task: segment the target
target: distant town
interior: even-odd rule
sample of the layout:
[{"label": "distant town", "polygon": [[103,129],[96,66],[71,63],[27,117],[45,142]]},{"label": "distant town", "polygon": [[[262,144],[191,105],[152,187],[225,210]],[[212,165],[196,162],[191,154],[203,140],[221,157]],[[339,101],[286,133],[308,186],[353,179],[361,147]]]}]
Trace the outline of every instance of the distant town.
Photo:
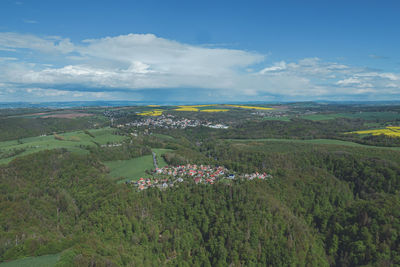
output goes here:
[{"label": "distant town", "polygon": [[162,115],[158,116],[146,117],[135,121],[117,125],[118,128],[129,127],[147,127],[171,129],[184,129],[190,127],[197,127],[201,126],[205,127],[221,129],[226,129],[230,127],[223,124],[215,124],[211,122],[207,121],[202,121],[194,119],[189,119],[185,118],[181,119],[175,118],[175,116],[169,114],[167,115]]}]

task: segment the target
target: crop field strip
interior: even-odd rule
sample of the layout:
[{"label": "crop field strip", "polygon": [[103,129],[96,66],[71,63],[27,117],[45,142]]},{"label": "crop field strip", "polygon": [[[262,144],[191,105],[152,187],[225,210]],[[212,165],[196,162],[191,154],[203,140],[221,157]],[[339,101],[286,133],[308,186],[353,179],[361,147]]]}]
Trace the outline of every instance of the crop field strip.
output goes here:
[{"label": "crop field strip", "polygon": [[400,127],[394,126],[389,126],[383,129],[379,129],[363,130],[351,132],[346,133],[348,134],[352,134],[351,133],[355,134],[364,135],[370,135],[368,134],[375,135],[384,135],[392,137],[400,137]]}]

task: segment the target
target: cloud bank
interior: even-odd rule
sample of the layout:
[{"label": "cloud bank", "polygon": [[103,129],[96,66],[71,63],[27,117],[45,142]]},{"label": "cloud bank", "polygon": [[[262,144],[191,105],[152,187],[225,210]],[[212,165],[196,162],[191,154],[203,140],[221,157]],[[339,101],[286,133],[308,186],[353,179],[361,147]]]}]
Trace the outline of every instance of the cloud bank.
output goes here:
[{"label": "cloud bank", "polygon": [[199,95],[199,90],[204,92],[204,99],[245,100],[272,100],[280,98],[291,100],[342,98],[357,99],[396,98],[400,97],[400,73],[372,71],[367,68],[357,67],[341,64],[337,62],[327,62],[319,58],[306,58],[293,62],[269,62],[268,57],[257,52],[186,44],[158,37],[152,34],[131,34],[72,42],[70,39],[57,36],[41,36],[13,33],[0,33],[0,98],[6,101],[23,101],[29,96],[36,101],[41,100],[74,100],[115,99],[144,100],[146,93],[156,89],[162,94],[167,95],[176,89],[189,100],[192,94]]}]

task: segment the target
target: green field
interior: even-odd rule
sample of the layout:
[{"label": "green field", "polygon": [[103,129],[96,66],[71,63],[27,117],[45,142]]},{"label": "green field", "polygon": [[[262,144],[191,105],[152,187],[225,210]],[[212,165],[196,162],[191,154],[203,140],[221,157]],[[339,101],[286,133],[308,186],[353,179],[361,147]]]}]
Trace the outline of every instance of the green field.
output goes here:
[{"label": "green field", "polygon": [[99,144],[105,144],[115,142],[120,142],[127,137],[112,134],[114,133],[114,129],[108,127],[106,128],[88,130],[94,137],[94,138],[82,131],[77,131],[57,134],[65,140],[57,140],[54,135],[33,137],[16,140],[0,142],[0,154],[9,152],[15,149],[25,149],[25,151],[15,156],[0,158],[0,164],[6,164],[18,156],[25,155],[48,149],[66,148],[70,151],[81,153],[87,153],[87,150],[82,147],[85,146],[91,146],[95,145],[95,142]]},{"label": "green field", "polygon": [[127,160],[123,160],[109,161],[104,163],[110,170],[110,176],[114,178],[124,178],[118,182],[123,182],[127,180],[135,180],[143,177],[150,176],[144,172],[147,170],[150,170],[154,168],[153,165],[153,160],[152,155],[147,155]]},{"label": "green field", "polygon": [[[129,180],[136,180],[142,177],[149,177],[152,175],[146,174],[146,170],[150,170],[154,169],[153,160],[152,155],[147,155],[127,160],[123,160],[109,161],[104,163],[110,170],[110,175],[111,177],[119,180],[119,183]],[[167,165],[165,161],[161,156],[161,154],[171,150],[169,149],[152,149],[152,151],[156,153],[157,161],[159,167],[163,167]],[[123,179],[117,179],[121,177]]]},{"label": "green field", "polygon": [[55,266],[55,265],[60,258],[60,254],[54,254],[52,255],[47,255],[35,257],[30,257],[16,260],[8,262],[0,263],[0,267],[50,267]]},{"label": "green field", "polygon": [[372,148],[385,149],[400,150],[400,147],[385,147],[371,146],[360,144],[354,142],[346,141],[331,139],[314,139],[310,140],[288,139],[227,139],[228,141],[239,142],[286,142],[311,144],[332,145],[339,145],[350,146],[359,147]]},{"label": "green field", "polygon": [[325,114],[321,114],[305,115],[300,118],[317,121],[322,120],[327,120],[339,118],[359,119],[370,120],[393,120],[400,119],[400,114],[396,112],[359,112],[355,113],[337,113]]},{"label": "green field", "polygon": [[335,118],[346,117],[341,114],[337,113],[338,114],[320,114],[306,115],[301,117],[302,119],[313,120],[313,121],[326,120],[337,119]]},{"label": "green field", "polygon": [[167,164],[162,156],[162,154],[166,153],[167,152],[172,150],[170,149],[152,149],[152,151],[156,153],[156,156],[159,169],[160,168],[167,166],[169,164]]},{"label": "green field", "polygon": [[[76,113],[78,114],[80,113],[84,113],[91,114],[91,117],[94,118],[104,120],[104,116],[95,116],[99,114],[98,113],[91,111],[90,112],[81,110],[74,110],[67,109],[63,110],[58,110],[54,111],[50,110],[37,110],[37,112],[31,112],[20,114],[8,116],[8,118],[16,118],[20,117],[25,118],[40,118],[45,117],[51,115],[60,115]],[[76,119],[74,118],[69,118],[72,119]]]}]

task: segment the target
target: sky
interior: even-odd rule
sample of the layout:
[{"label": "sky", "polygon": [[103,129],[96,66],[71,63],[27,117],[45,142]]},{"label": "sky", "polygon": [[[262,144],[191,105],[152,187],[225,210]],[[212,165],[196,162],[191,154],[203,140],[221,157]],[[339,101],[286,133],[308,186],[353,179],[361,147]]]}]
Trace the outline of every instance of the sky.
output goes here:
[{"label": "sky", "polygon": [[94,1],[58,0],[0,0],[0,102],[94,101],[100,100],[218,102],[263,101],[357,100],[363,101],[386,100],[400,100],[400,1],[337,0],[297,1],[216,0],[212,1],[173,0],[147,1],[98,0]]}]

